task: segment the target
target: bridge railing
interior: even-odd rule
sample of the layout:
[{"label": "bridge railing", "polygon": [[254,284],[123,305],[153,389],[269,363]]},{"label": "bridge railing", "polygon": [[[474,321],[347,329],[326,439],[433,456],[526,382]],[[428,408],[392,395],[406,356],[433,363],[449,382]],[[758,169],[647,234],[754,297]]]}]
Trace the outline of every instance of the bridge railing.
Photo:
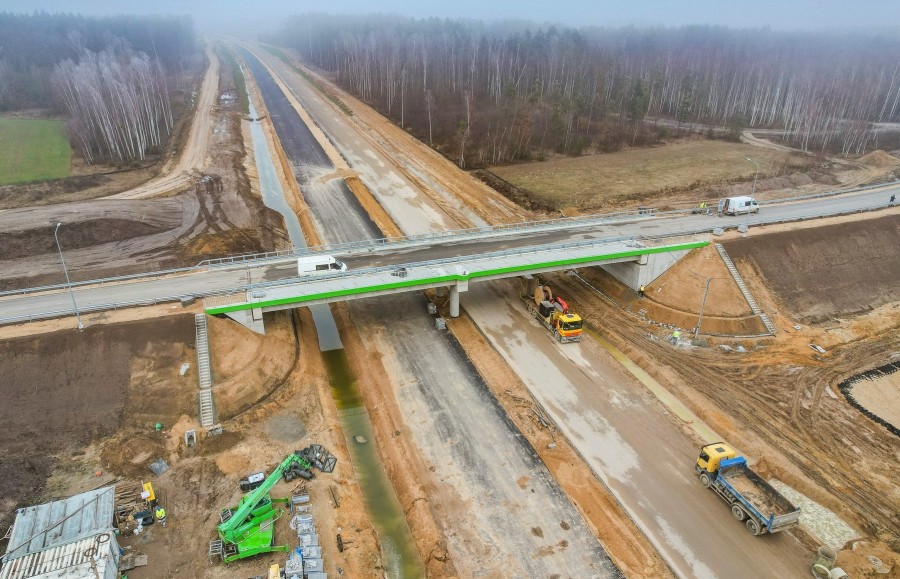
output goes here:
[{"label": "bridge railing", "polygon": [[[644,208],[582,217],[573,217],[523,222],[480,228],[473,228],[401,237],[396,237],[277,251],[264,253],[244,254],[199,262],[196,266],[192,266],[73,282],[69,284],[58,284],[0,291],[0,297],[29,294],[88,286],[119,283],[186,274],[208,269],[245,267],[291,259],[315,253],[341,254],[374,252],[386,248],[390,243],[398,248],[404,245],[425,244],[431,241],[441,241],[451,238],[466,240],[504,235],[521,234],[531,231],[543,231],[570,226],[590,226],[645,218],[686,215],[696,213],[696,208],[661,211],[655,208]],[[760,205],[778,204],[859,192],[900,184],[899,180],[886,183],[799,196],[765,202]],[[821,216],[821,212],[788,219],[766,221],[771,223],[807,219],[817,216]],[[884,205],[877,204],[859,210],[866,211],[880,208]],[[704,228],[707,232],[713,228]]]},{"label": "bridge railing", "polygon": [[[640,237],[630,236],[614,237],[556,244],[549,244],[519,248],[512,248],[495,252],[422,261],[399,265],[387,265],[341,272],[333,272],[308,276],[257,282],[224,289],[197,292],[193,291],[188,296],[182,293],[139,300],[116,301],[99,304],[80,304],[78,308],[80,313],[88,313],[179,301],[185,297],[202,298],[225,295],[242,294],[301,283],[305,280],[326,281],[330,279],[360,277],[395,271],[401,268],[420,268],[452,266],[481,259],[494,259],[552,251],[556,251],[617,243],[623,243],[635,249],[648,247],[639,242]],[[0,324],[18,323],[65,316],[73,313],[72,309],[63,309],[13,316],[0,317]],[[456,272],[446,272],[452,274]]]}]

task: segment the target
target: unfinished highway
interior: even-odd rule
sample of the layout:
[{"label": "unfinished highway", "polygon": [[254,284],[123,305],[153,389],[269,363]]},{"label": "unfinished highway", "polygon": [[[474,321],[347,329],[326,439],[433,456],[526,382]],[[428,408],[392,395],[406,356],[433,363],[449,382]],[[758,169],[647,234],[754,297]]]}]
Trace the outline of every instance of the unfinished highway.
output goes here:
[{"label": "unfinished highway", "polygon": [[[433,475],[427,486],[436,490],[428,499],[432,510],[446,514],[437,520],[458,570],[465,576],[503,575],[522,576],[574,576],[619,577],[617,569],[536,454],[520,436],[455,343],[447,336],[429,330],[421,297],[408,295],[350,307],[351,316],[372,348],[384,354],[395,351],[389,375],[397,390],[397,401],[420,455]],[[334,167],[308,129],[298,128],[303,121],[254,56],[244,52],[282,143],[288,138],[291,145],[284,147],[314,218],[320,237],[330,242],[369,239],[380,236],[340,177],[329,179],[325,190],[314,176],[333,173]],[[531,480],[528,489],[518,485],[523,476]],[[542,533],[532,531],[548,518]]]},{"label": "unfinished highway", "polygon": [[[685,576],[753,577],[762,560],[773,574],[795,577],[806,554],[788,535],[769,540],[750,537],[731,519],[703,516],[706,510],[721,509],[716,498],[698,488],[690,470],[694,450],[685,436],[669,424],[639,386],[588,340],[561,349],[521,313],[517,299],[502,282],[477,290],[463,303],[500,353],[557,419],[564,431],[638,522],[676,572]],[[376,330],[368,335],[368,346],[379,351],[393,351],[401,364],[390,371],[397,376],[396,397],[410,412],[410,427],[420,438],[421,454],[429,458],[448,496],[462,501],[486,490],[494,500],[493,483],[509,496],[519,497],[509,479],[499,483],[495,478],[539,472],[540,491],[550,497],[560,494],[552,479],[516,441],[515,429],[504,425],[504,415],[451,344],[432,337],[423,314],[410,315],[399,325],[396,320],[406,312],[421,312],[422,300],[412,296],[368,301],[352,310],[354,320],[364,320]],[[495,250],[594,238],[661,235],[710,230],[723,223],[752,225],[885,207],[894,188],[764,207],[760,215],[722,219],[703,215],[642,218],[629,222],[582,227],[570,224],[557,230],[461,241],[452,238],[345,256],[352,270],[388,264],[398,265],[443,256],[473,255]],[[231,289],[240,290],[259,282],[292,278],[297,270],[289,260],[278,262],[248,262],[232,269],[203,268],[177,275],[150,276],[133,281],[77,288],[77,303],[87,306],[169,298]],[[472,519],[443,521],[454,558],[465,561],[481,543],[495,545],[495,554],[482,558],[497,570],[514,558],[501,553],[533,549],[540,540],[518,536],[497,547],[498,530],[525,523],[492,510],[486,499]],[[317,226],[327,240],[334,242],[370,239],[375,234],[335,178],[318,205],[312,188],[307,202],[314,210]],[[366,183],[407,234],[465,226],[440,216],[439,209],[407,183],[401,189],[382,187],[377,178]],[[342,114],[318,96],[301,77],[271,57],[267,60],[331,137],[337,134]],[[64,288],[22,296],[4,296],[0,302],[0,318],[72,311]],[[459,466],[470,466],[499,439],[517,459],[499,462],[484,481]],[[385,163],[364,139],[339,140],[341,152],[358,146],[365,148],[348,157],[353,165]],[[603,561],[599,552],[587,542],[577,555],[559,556],[552,567],[581,570],[586,561]],[[312,173],[299,156],[293,163],[302,187],[334,173],[333,165]],[[297,123],[287,108],[277,106],[277,92],[265,95],[275,122]],[[522,514],[549,518],[544,504],[534,504],[522,498]],[[498,428],[497,435],[470,440],[487,425]],[[456,399],[462,399],[472,414],[459,421]],[[523,572],[547,572],[542,562],[523,564]],[[561,501],[556,516],[571,516],[573,510]],[[353,167],[362,175],[375,174],[374,170]],[[475,574],[491,569],[459,567]],[[456,530],[467,525],[468,536]],[[546,390],[561,381],[558,391]],[[306,144],[292,149],[302,154]]]}]

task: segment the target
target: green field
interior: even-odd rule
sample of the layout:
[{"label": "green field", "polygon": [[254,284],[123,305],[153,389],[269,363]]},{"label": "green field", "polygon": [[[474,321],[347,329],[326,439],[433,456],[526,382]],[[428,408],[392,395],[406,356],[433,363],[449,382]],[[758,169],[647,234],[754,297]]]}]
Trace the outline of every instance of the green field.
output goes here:
[{"label": "green field", "polygon": [[68,176],[70,172],[71,151],[65,131],[63,121],[35,119],[0,118],[0,185],[55,179]]}]

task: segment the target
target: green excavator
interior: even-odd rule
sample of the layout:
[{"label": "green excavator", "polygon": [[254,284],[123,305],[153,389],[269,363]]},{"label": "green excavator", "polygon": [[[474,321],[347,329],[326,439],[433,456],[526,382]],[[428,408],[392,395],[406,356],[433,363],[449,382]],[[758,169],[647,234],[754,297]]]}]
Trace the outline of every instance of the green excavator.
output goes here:
[{"label": "green excavator", "polygon": [[265,480],[261,485],[244,495],[237,506],[224,509],[221,514],[221,521],[217,530],[223,546],[222,557],[225,563],[269,552],[286,552],[290,550],[289,545],[276,545],[274,533],[275,521],[283,515],[284,509],[276,505],[280,503],[287,505],[290,499],[272,498],[268,493],[280,479],[290,480],[300,477],[307,479],[312,478],[311,465],[307,459],[305,451],[298,451],[288,456]]}]

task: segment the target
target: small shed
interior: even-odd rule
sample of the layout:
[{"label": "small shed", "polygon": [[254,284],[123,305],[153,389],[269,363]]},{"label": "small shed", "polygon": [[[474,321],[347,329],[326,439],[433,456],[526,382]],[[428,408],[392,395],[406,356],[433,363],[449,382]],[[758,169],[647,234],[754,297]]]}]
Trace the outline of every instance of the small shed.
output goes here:
[{"label": "small shed", "polygon": [[70,579],[112,579],[118,576],[119,547],[116,541],[113,524],[115,500],[114,487],[109,486],[65,499],[19,509],[12,527],[7,551],[0,561],[0,579],[45,579],[63,577]]}]

